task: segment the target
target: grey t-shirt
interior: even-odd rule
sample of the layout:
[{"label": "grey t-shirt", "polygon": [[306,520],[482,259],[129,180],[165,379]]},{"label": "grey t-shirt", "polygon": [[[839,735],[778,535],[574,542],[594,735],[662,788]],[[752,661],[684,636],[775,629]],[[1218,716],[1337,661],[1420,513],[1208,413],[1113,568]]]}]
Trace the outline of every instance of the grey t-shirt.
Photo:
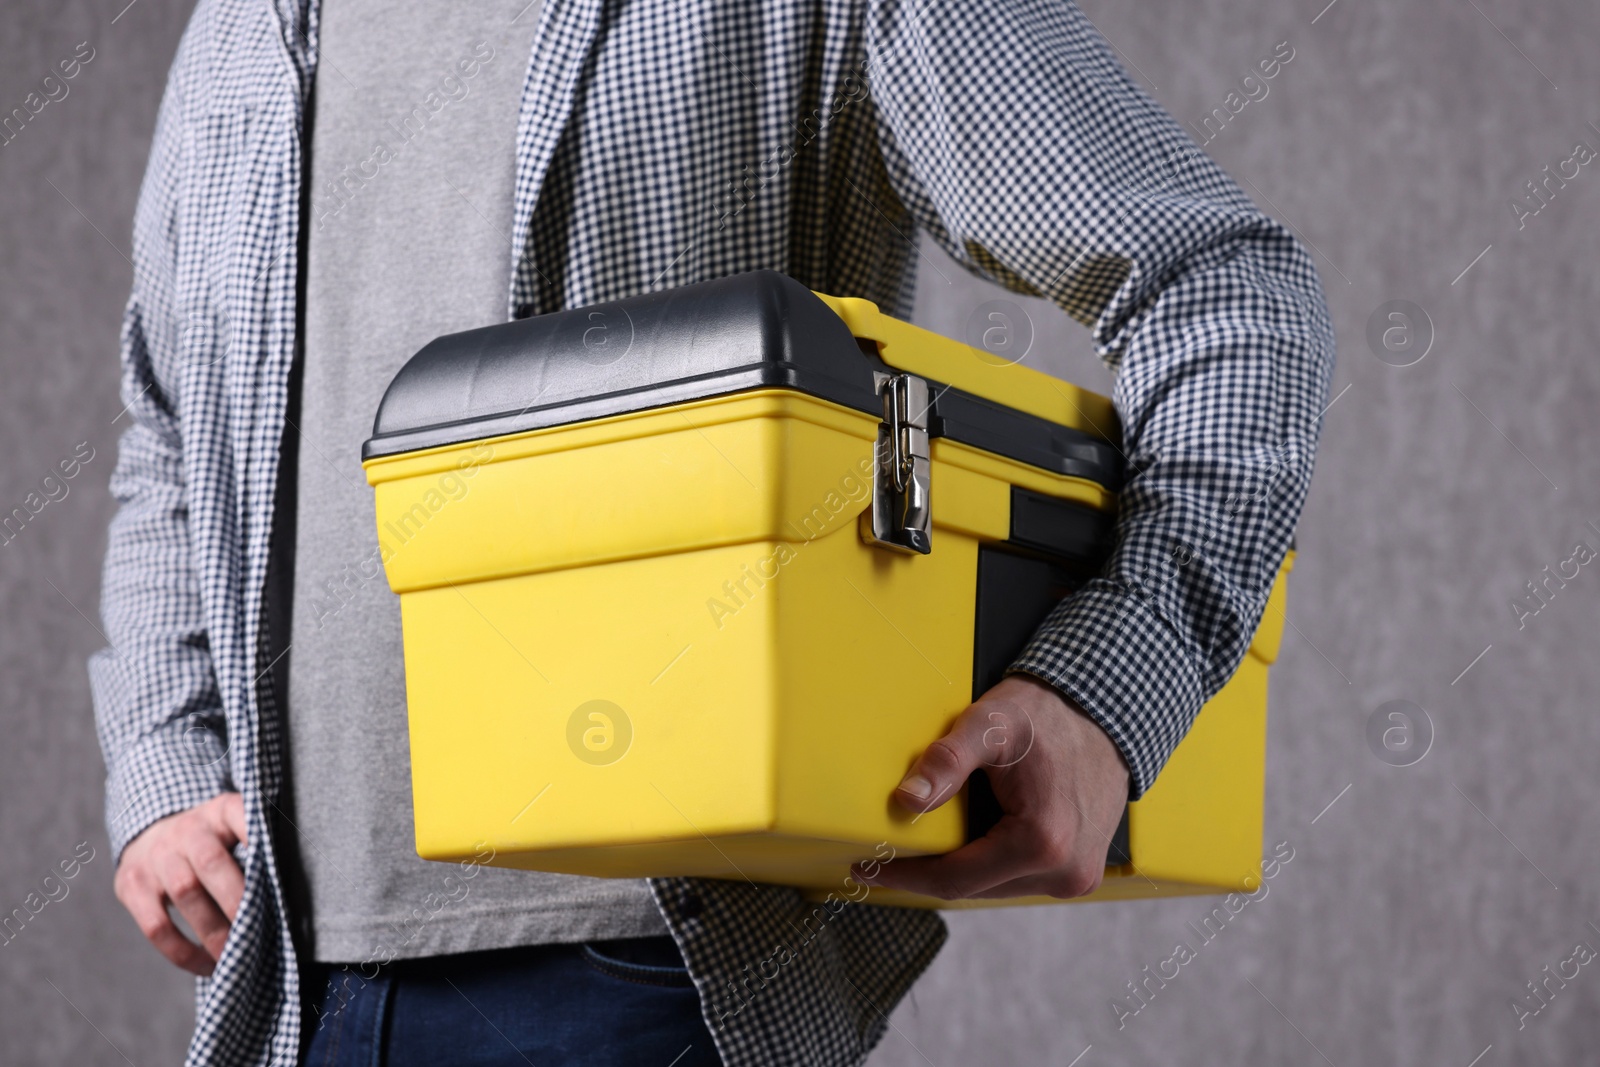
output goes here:
[{"label": "grey t-shirt", "polygon": [[426,862],[415,854],[399,604],[378,567],[373,499],[358,458],[384,388],[409,355],[439,334],[490,324],[506,318],[517,116],[539,4],[518,0],[441,3],[326,0],[321,15],[321,59],[314,98],[295,546],[287,721],[291,817],[315,958],[329,963],[412,957],[530,944],[664,933],[666,928],[646,884],[480,867],[466,880],[457,866]]}]

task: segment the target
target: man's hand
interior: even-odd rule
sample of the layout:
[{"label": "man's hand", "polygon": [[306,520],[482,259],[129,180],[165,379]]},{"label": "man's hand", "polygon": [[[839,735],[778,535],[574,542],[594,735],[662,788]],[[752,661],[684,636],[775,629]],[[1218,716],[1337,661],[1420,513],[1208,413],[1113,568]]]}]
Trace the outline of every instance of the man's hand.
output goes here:
[{"label": "man's hand", "polygon": [[962,712],[947,735],[929,745],[893,793],[897,801],[916,813],[935,809],[956,795],[973,770],[985,770],[1004,815],[985,836],[945,855],[901,858],[878,866],[874,877],[868,879],[858,867],[853,873],[860,882],[947,899],[998,898],[1033,895],[1069,898],[1091,893],[1100,886],[1110,842],[1127,799],[1129,771],[1118,749],[1100,727],[1046,684],[1018,674],[1006,678]]},{"label": "man's hand", "polygon": [[[141,832],[123,851],[114,880],[115,893],[149,941],[171,962],[199,976],[209,975],[220,955],[242,898],[243,875],[230,850],[235,843],[247,840],[241,795],[230,791],[188,810],[160,819]],[[198,947],[178,930],[167,910],[169,903],[175,906],[203,944]]]}]

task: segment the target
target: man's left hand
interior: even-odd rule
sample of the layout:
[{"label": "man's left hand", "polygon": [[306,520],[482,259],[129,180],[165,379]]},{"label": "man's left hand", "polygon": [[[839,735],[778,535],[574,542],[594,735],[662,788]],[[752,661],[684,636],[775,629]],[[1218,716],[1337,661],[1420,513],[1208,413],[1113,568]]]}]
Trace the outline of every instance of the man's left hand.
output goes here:
[{"label": "man's left hand", "polygon": [[946,855],[898,858],[878,865],[870,879],[857,867],[852,873],[861,882],[950,900],[1042,895],[1066,899],[1091,893],[1101,884],[1109,846],[1128,796],[1129,770],[1118,748],[1097,724],[1043,681],[1012,674],[964,710],[948,733],[925,750],[893,793],[897,802],[916,813],[936,809],[956,795],[974,770],[985,770],[1004,815],[986,835]]}]

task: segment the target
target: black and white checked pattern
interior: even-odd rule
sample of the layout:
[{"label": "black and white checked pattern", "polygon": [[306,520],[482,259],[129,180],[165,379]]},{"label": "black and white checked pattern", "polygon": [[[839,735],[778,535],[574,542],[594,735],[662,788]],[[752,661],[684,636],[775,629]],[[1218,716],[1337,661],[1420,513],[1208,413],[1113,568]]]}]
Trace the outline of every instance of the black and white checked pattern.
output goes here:
[{"label": "black and white checked pattern", "polygon": [[[1091,329],[1101,356],[1118,371],[1115,396],[1133,476],[1122,496],[1118,547],[1100,576],[1058,608],[1014,667],[1049,680],[1089,710],[1129,760],[1135,797],[1149,786],[1196,713],[1242,658],[1305,497],[1334,356],[1331,327],[1311,259],[1286,229],[1261,213],[1119,66],[1105,42],[1068,0],[821,0],[784,6],[729,0],[545,0],[519,118],[511,315],[531,315],[768,266],[828,293],[863,296],[904,317],[912,305],[914,231],[924,229],[966,269],[1020,292],[1046,295]],[[200,982],[189,1064],[294,1064],[300,1036],[298,979],[268,822],[283,759],[265,667],[261,606],[288,379],[295,349],[303,107],[316,69],[317,0],[201,0],[172,69],[135,223],[136,276],[123,333],[123,399],[131,406],[112,487],[121,505],[111,530],[101,611],[112,643],[89,664],[108,771],[106,812],[115,853],[149,823],[233,787],[245,796],[245,898],[215,976]],[[652,888],[688,960],[727,1064],[858,1064],[885,1031],[887,1014],[944,942],[944,923],[932,913],[847,905],[806,945],[796,933],[817,910],[792,890],[742,883],[658,878]],[[729,990],[782,950],[798,948],[756,995]]]}]

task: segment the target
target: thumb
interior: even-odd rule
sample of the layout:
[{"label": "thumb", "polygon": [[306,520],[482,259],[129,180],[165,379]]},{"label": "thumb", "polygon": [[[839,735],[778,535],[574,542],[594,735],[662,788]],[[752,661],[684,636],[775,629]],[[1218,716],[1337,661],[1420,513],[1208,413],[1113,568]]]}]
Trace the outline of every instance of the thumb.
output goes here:
[{"label": "thumb", "polygon": [[1003,757],[1024,734],[1031,740],[1025,710],[1009,701],[986,697],[970,705],[959,715],[946,734],[929,745],[917,759],[895,790],[901,805],[918,812],[932,811],[957,794],[972,772],[986,766],[1005,766],[1009,761]]}]

